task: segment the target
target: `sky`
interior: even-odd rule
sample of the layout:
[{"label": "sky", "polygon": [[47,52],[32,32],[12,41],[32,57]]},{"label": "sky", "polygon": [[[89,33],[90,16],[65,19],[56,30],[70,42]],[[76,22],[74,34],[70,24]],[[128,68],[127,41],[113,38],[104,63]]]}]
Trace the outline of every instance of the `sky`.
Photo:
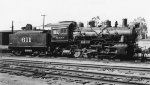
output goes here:
[{"label": "sky", "polygon": [[[64,20],[70,21],[85,22],[89,21],[93,17],[99,16],[101,21],[108,19],[112,21],[112,22],[119,21],[119,23],[120,25],[123,18],[127,18],[129,22],[134,21],[132,20],[138,17],[142,17],[145,18],[149,28],[150,26],[150,9],[149,11],[150,5],[149,6],[150,0],[0,0],[0,30],[10,30],[12,19],[14,22],[14,29],[19,29],[27,24],[31,24],[34,26],[38,26],[42,25],[43,19],[43,18],[41,15],[45,14],[46,15],[45,20],[45,24],[50,23],[55,23],[61,21],[66,21]],[[148,29],[149,33],[150,35],[150,29]],[[111,24],[114,25],[114,23]]]}]

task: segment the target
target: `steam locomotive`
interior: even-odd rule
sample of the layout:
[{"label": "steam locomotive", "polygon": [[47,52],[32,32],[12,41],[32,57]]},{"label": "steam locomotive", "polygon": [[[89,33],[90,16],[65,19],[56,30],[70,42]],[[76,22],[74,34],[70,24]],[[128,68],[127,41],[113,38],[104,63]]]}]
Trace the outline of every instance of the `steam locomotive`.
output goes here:
[{"label": "steam locomotive", "polygon": [[89,23],[89,27],[83,27],[83,24],[78,25],[75,21],[63,21],[56,24],[52,24],[51,26],[51,30],[33,30],[31,27],[33,26],[27,26],[24,30],[11,34],[9,38],[10,40],[9,47],[15,55],[31,54],[32,55],[43,55],[58,56],[79,57],[83,57],[92,58],[90,57],[99,58],[131,58],[134,56],[136,47],[136,40],[138,35],[135,29],[139,27],[136,25],[133,27],[129,27],[127,24],[127,19],[123,19],[123,25],[119,27],[117,22],[116,22],[114,27],[111,26],[111,21],[107,20],[104,26],[95,26],[95,22],[94,21],[90,21]]}]

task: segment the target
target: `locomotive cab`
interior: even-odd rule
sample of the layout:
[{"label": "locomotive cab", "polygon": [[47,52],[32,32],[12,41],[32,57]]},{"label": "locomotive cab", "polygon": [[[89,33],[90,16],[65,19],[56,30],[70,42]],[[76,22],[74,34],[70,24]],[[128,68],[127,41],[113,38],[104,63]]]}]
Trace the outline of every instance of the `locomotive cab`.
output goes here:
[{"label": "locomotive cab", "polygon": [[71,47],[69,47],[73,44],[71,43],[75,43],[73,41],[73,33],[77,26],[76,22],[72,21],[63,21],[56,24],[53,24],[51,27],[51,43],[52,47],[51,45],[51,50],[53,54],[53,55],[58,56],[65,55],[69,55],[73,52],[71,52]]},{"label": "locomotive cab", "polygon": [[52,35],[51,42],[59,42],[57,43],[62,42],[68,42],[73,40],[73,31],[75,30],[76,26],[76,22],[72,21],[61,21],[63,22],[59,22],[58,24],[55,24],[51,26],[52,28],[51,33]]}]

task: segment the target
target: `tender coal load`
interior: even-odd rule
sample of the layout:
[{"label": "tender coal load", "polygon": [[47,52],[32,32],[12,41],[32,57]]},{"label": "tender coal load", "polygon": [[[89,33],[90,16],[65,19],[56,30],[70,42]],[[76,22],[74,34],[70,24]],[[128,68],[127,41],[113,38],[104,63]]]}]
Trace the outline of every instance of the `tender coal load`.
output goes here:
[{"label": "tender coal load", "polygon": [[26,27],[21,27],[22,30],[26,30]]}]

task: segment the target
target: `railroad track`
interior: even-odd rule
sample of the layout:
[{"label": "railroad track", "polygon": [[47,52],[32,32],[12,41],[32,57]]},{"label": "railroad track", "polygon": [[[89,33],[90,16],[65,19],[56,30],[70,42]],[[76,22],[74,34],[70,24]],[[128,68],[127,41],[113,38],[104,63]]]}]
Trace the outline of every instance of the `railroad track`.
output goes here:
[{"label": "railroad track", "polygon": [[140,67],[136,67],[122,66],[114,66],[110,65],[112,66],[108,65],[102,65],[88,64],[83,64],[73,63],[69,63],[55,62],[44,62],[46,61],[42,62],[44,61],[39,61],[27,60],[23,60],[9,59],[1,59],[0,62],[7,62],[12,63],[10,62],[14,63],[14,61],[17,65],[18,63],[22,63],[26,64],[24,63],[28,64],[28,63],[32,64],[36,64],[51,65],[59,65],[68,66],[83,67],[98,68],[102,68],[113,69],[126,70],[139,71],[150,72],[150,68]]},{"label": "railroad track", "polygon": [[[49,62],[33,61],[25,60],[21,60],[3,59],[5,60],[0,60],[1,64],[1,71],[6,70],[10,72],[9,70],[14,71],[18,71],[34,73],[41,74],[44,76],[52,75],[59,76],[63,76],[76,78],[85,79],[96,81],[111,82],[115,83],[119,83],[118,85],[122,84],[127,85],[127,84],[144,85],[149,85],[150,83],[150,77],[139,76],[126,74],[116,74],[112,72],[105,72],[107,68],[108,71],[108,69],[112,71],[113,70],[111,69],[116,70],[130,71],[130,73],[132,73],[131,71],[143,72],[147,72],[150,71],[150,69],[149,68],[145,68],[135,67],[137,68],[130,67],[112,66],[102,65],[98,65],[82,64],[78,64],[55,62]],[[93,71],[91,71],[91,69],[98,70],[97,72]],[[101,71],[105,69],[105,71]]]}]

